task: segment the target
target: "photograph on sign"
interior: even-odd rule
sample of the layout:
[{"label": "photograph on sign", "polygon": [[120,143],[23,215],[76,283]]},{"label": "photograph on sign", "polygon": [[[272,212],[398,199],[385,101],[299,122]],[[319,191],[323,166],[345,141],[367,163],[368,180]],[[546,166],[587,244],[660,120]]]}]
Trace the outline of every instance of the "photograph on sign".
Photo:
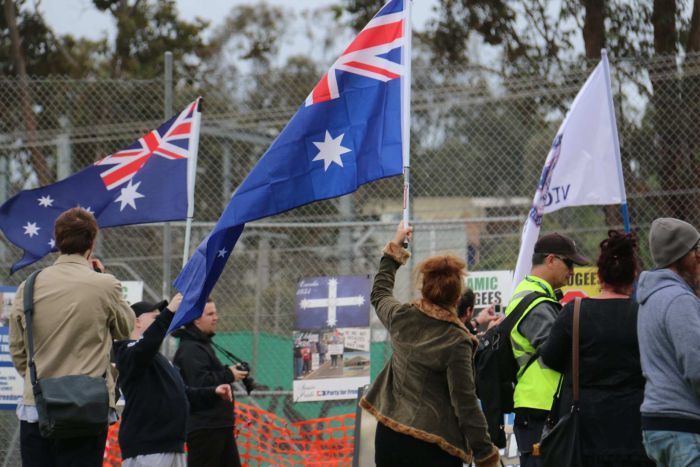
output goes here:
[{"label": "photograph on sign", "polygon": [[296,297],[295,329],[293,335],[294,400],[298,402],[355,398],[358,387],[369,383],[370,369],[370,353],[369,302],[370,276],[306,277],[298,282]]},{"label": "photograph on sign", "polygon": [[16,286],[6,286],[0,285],[0,325],[7,325],[9,319],[10,313],[16,290]]}]

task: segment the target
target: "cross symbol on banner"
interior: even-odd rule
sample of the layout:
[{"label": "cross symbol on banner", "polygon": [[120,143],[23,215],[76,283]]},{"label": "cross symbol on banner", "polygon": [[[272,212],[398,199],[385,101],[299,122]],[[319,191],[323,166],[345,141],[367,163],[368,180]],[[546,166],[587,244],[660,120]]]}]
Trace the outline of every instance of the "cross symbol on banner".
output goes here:
[{"label": "cross symbol on banner", "polygon": [[303,299],[300,303],[300,308],[304,310],[311,308],[328,308],[327,324],[332,327],[336,325],[337,321],[337,307],[362,306],[365,302],[365,297],[361,295],[346,297],[337,297],[337,290],[338,280],[334,278],[328,279],[328,297],[317,299]]}]

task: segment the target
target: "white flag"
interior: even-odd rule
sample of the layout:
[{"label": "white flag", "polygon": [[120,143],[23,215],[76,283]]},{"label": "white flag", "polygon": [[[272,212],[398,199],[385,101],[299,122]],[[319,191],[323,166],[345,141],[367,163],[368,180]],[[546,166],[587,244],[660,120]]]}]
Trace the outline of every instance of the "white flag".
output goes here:
[{"label": "white flag", "polygon": [[543,215],[570,206],[620,204],[626,203],[616,124],[609,77],[607,56],[604,52],[602,60],[593,71],[577,95],[556,136],[546,160],[523,232],[518,260],[513,281],[513,288],[531,271],[534,246],[538,238]]}]

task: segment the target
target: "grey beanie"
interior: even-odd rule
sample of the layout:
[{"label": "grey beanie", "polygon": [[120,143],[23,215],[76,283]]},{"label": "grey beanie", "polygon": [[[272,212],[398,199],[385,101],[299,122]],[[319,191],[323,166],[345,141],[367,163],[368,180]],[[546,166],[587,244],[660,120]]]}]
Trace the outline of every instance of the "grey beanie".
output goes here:
[{"label": "grey beanie", "polygon": [[650,250],[654,263],[657,268],[662,268],[667,266],[682,258],[697,244],[700,239],[700,233],[690,224],[681,220],[673,218],[658,218],[652,222],[649,237]]}]

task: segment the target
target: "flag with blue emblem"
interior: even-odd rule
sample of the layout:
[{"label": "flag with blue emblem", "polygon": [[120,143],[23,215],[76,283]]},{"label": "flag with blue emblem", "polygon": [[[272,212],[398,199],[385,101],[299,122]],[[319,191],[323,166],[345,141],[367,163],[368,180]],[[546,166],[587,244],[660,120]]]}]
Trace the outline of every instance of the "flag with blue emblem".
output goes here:
[{"label": "flag with blue emblem", "polygon": [[410,47],[409,0],[390,0],[356,37],[313,89],[308,97],[238,188],[214,228],[198,247],[173,284],[185,297],[171,325],[171,330],[200,317],[207,298],[217,281],[235,244],[243,230],[245,223],[284,212],[315,201],[341,196],[355,191],[363,184],[402,173],[402,152],[409,141],[403,135],[405,104],[405,80],[410,80],[410,64],[407,51]]},{"label": "flag with blue emblem", "polygon": [[181,113],[142,137],[127,148],[110,155],[75,174],[53,184],[35,189],[22,191],[0,206],[0,228],[11,242],[24,250],[24,256],[12,266],[11,273],[37,261],[56,249],[53,234],[55,220],[65,210],[75,207],[81,207],[93,213],[100,227],[106,227],[178,220],[186,219],[188,212],[188,188],[187,177],[189,161],[196,159],[200,118],[199,107],[200,99],[196,99]]}]

